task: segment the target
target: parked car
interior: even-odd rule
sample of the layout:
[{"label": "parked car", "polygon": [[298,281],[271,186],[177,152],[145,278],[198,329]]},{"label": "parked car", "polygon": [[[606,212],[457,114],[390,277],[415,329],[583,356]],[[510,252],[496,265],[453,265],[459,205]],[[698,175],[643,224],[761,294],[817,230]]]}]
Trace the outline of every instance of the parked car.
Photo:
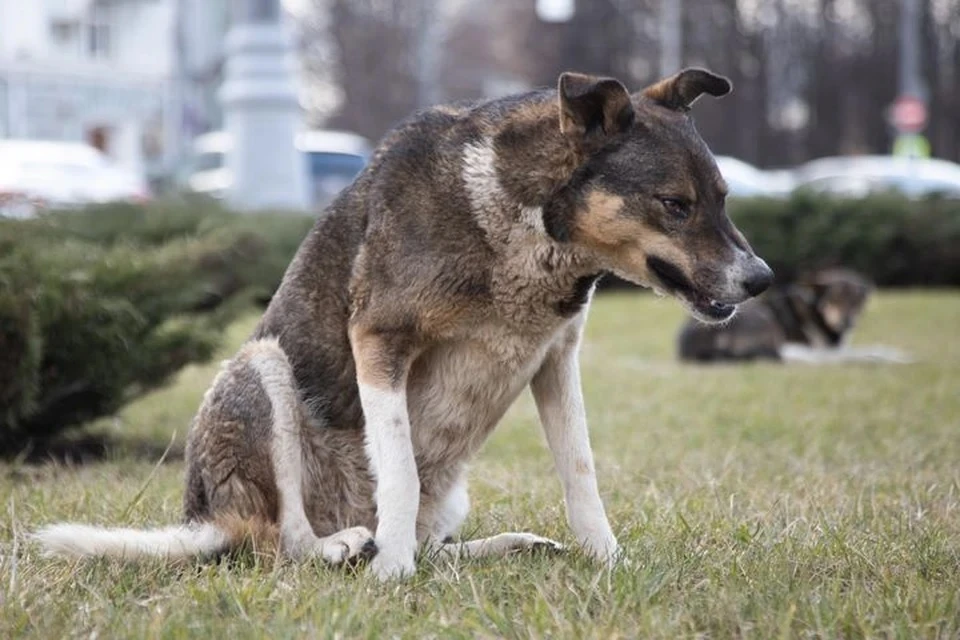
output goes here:
[{"label": "parked car", "polygon": [[739,159],[728,156],[714,156],[718,166],[729,189],[729,196],[735,198],[762,197],[784,197],[790,193],[793,188],[793,178],[788,170],[763,170]]},{"label": "parked car", "polygon": [[[313,205],[317,207],[325,206],[363,170],[371,153],[371,145],[367,139],[351,132],[328,130],[301,131],[295,142],[298,149],[305,155]],[[216,131],[199,136],[194,140],[191,173],[187,180],[188,187],[193,191],[220,198],[232,183],[232,176],[225,161],[232,144],[230,136],[226,131]]]},{"label": "parked car", "polygon": [[960,198],[960,165],[943,160],[885,156],[851,156],[847,157],[831,157],[810,161],[795,170],[797,188],[809,189],[813,191],[850,197],[861,197],[871,193],[895,190],[915,199],[933,194],[941,194],[947,197]]},{"label": "parked car", "polygon": [[82,143],[28,140],[0,140],[0,217],[28,217],[45,208],[69,208],[112,201],[141,201],[149,198],[149,189],[141,176],[116,164],[95,148]]}]

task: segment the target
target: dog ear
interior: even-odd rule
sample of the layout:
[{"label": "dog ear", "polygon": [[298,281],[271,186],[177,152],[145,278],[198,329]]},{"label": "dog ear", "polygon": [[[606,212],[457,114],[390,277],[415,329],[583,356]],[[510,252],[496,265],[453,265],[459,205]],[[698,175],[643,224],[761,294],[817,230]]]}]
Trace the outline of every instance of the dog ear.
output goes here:
[{"label": "dog ear", "polygon": [[568,137],[591,138],[614,135],[624,131],[632,125],[635,115],[628,90],[617,80],[612,78],[596,77],[577,73],[567,72],[560,76],[558,84],[561,132]]},{"label": "dog ear", "polygon": [[675,110],[686,111],[702,94],[706,93],[716,97],[724,96],[732,90],[732,84],[728,79],[704,69],[696,68],[687,68],[668,78],[662,80],[642,90],[642,95],[661,105]]}]

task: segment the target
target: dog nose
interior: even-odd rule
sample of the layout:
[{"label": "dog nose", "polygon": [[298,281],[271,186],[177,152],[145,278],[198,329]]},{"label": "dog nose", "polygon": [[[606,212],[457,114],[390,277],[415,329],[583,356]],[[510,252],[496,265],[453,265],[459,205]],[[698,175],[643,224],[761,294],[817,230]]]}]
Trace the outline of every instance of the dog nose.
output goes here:
[{"label": "dog nose", "polygon": [[751,272],[748,277],[743,283],[743,287],[752,298],[764,292],[772,283],[774,278],[774,273],[763,260],[756,258],[756,266]]}]

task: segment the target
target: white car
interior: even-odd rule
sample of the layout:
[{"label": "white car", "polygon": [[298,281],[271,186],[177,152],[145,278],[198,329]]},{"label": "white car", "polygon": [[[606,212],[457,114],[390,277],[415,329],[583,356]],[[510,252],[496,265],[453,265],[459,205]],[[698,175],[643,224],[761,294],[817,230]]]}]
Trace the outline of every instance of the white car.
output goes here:
[{"label": "white car", "polygon": [[936,193],[953,198],[960,198],[960,166],[944,160],[886,156],[851,156],[847,157],[830,157],[811,161],[796,169],[797,187],[823,193],[858,198],[872,193],[895,190],[911,198],[918,198]]},{"label": "white car", "polygon": [[735,198],[764,197],[786,197],[792,190],[794,185],[790,172],[786,170],[763,170],[741,160],[728,156],[715,156],[718,167],[729,188],[729,196]]},{"label": "white car", "polygon": [[0,140],[0,217],[28,217],[45,208],[68,208],[113,201],[142,201],[149,198],[149,190],[143,178],[117,165],[96,149],[83,143],[25,140]]},{"label": "white car", "polygon": [[[329,130],[303,131],[296,137],[295,145],[305,156],[313,206],[324,207],[363,170],[372,149],[368,139],[350,132]],[[193,142],[193,157],[191,163],[191,173],[186,182],[190,190],[221,199],[225,190],[231,186],[233,178],[230,171],[226,166],[226,155],[232,147],[231,136],[223,130],[199,135]]]}]

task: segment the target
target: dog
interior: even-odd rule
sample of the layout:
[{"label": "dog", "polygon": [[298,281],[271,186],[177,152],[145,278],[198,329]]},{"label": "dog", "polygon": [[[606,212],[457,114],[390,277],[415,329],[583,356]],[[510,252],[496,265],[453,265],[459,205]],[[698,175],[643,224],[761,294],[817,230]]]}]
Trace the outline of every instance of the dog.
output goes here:
[{"label": "dog", "polygon": [[769,360],[810,363],[815,364],[864,361],[909,362],[910,358],[898,350],[882,346],[850,347],[848,340],[874,289],[873,284],[859,273],[846,268],[828,268],[813,273],[787,285],[775,287],[759,298],[743,304],[734,318],[724,324],[711,326],[689,321],[681,328],[677,341],[678,355],[681,360],[699,362]]},{"label": "dog", "polygon": [[606,271],[675,296],[697,317],[709,323],[728,319],[742,302],[764,291],[774,276],[725,214],[726,185],[687,111],[702,94],[721,96],[732,90],[728,79],[703,69],[688,69],[632,94],[618,80],[564,72],[556,87],[481,103],[430,108],[398,126],[382,140],[366,169],[326,210],[301,245],[251,338],[222,369],[205,396],[188,435],[183,525],[149,530],[108,529],[72,524],[52,525],[35,534],[48,552],[84,556],[188,558],[228,552],[253,536],[274,537],[283,558],[319,557],[332,565],[367,560],[369,570],[382,581],[413,574],[417,549],[429,548],[446,557],[496,557],[522,549],[561,547],[557,542],[529,533],[505,533],[478,540],[452,541],[468,511],[467,464],[521,391],[530,385],[564,492],[569,524],[581,549],[600,562],[614,563],[621,551],[599,495],[576,357],[595,283]]}]

